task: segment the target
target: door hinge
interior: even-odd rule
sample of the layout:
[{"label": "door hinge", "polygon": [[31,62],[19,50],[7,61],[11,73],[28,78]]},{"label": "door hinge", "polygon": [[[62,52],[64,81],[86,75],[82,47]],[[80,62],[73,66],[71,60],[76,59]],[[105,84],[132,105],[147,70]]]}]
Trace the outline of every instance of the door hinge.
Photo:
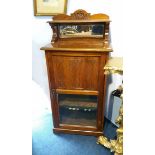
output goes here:
[{"label": "door hinge", "polygon": [[54,89],[52,89],[51,92],[54,96],[56,94],[56,90]]}]

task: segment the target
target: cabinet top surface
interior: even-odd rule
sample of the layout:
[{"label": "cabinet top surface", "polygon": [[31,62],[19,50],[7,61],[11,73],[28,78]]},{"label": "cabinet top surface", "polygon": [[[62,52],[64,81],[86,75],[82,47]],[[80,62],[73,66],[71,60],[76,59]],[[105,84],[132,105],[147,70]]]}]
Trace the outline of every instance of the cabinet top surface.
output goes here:
[{"label": "cabinet top surface", "polygon": [[111,52],[113,51],[111,46],[107,45],[106,46],[104,42],[99,40],[100,39],[93,40],[89,39],[84,41],[82,40],[77,40],[75,39],[71,41],[70,39],[68,40],[59,41],[52,43],[50,43],[45,46],[41,48],[41,50],[45,50],[58,51],[86,51],[90,52],[88,51],[99,52]]}]

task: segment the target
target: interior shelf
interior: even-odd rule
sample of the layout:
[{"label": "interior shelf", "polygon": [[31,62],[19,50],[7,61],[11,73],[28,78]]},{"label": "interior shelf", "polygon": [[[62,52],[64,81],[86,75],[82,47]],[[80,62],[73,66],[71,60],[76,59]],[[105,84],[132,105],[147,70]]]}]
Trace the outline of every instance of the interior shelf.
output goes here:
[{"label": "interior shelf", "polygon": [[60,122],[62,124],[78,125],[89,126],[96,126],[96,122],[97,104],[97,96],[93,95],[82,95],[64,94],[59,94],[59,104]]},{"label": "interior shelf", "polygon": [[97,105],[96,101],[92,100],[91,101],[87,99],[83,100],[85,99],[81,100],[83,99],[70,98],[66,98],[63,100],[59,101],[60,107],[62,107],[66,108],[70,110],[82,110],[87,111],[96,110],[97,106]]},{"label": "interior shelf", "polygon": [[73,111],[61,109],[60,110],[61,115],[60,120],[61,124],[75,125],[90,126],[94,126],[95,128],[96,124],[96,112],[92,112],[91,110],[91,112],[85,111],[87,112],[82,111],[78,110],[80,111]]}]

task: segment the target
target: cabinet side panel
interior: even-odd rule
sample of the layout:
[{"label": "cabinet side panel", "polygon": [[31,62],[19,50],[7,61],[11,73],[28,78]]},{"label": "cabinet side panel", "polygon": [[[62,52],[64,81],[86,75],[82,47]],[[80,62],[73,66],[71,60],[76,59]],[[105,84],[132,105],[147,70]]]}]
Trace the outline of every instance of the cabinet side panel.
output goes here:
[{"label": "cabinet side panel", "polygon": [[58,106],[56,92],[55,94],[53,90],[55,90],[55,82],[53,74],[53,68],[52,55],[49,53],[51,52],[45,51],[46,60],[48,75],[49,88],[51,101],[52,116],[53,118],[53,124],[55,128],[58,127],[59,127],[59,115]]},{"label": "cabinet side panel", "polygon": [[100,59],[99,76],[99,93],[98,106],[97,121],[98,119],[97,124],[98,130],[102,131],[103,130],[104,118],[104,113],[105,101],[105,97],[106,81],[103,68],[104,68],[104,67],[109,56],[108,54],[103,54]]},{"label": "cabinet side panel", "polygon": [[55,89],[55,80],[53,74],[54,74],[53,71],[53,67],[52,56],[50,52],[49,51],[45,51],[46,61],[47,67],[48,77],[49,87],[50,91],[53,89]]}]

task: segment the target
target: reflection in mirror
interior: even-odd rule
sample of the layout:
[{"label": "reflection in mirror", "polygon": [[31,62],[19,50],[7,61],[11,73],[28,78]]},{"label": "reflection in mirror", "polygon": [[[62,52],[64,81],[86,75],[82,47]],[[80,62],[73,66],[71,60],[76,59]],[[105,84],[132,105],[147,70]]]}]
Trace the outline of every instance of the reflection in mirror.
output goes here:
[{"label": "reflection in mirror", "polygon": [[60,38],[71,37],[99,37],[99,38],[103,37],[104,27],[104,25],[102,24],[96,24],[94,25],[61,25],[59,26]]}]

